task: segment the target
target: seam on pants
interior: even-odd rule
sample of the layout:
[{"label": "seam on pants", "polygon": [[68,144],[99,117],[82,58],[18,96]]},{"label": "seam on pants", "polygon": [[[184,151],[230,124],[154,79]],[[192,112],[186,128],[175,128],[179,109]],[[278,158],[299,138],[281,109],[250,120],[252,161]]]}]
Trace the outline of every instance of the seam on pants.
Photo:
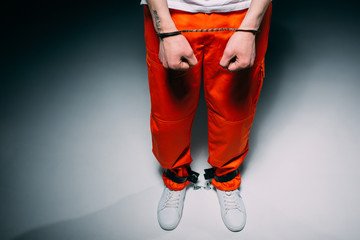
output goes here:
[{"label": "seam on pants", "polygon": [[164,120],[160,118],[153,113],[151,113],[151,116],[162,122],[173,123],[182,121],[190,117],[194,114],[196,113],[197,109],[197,107],[195,110],[185,117],[181,119],[175,120]]}]

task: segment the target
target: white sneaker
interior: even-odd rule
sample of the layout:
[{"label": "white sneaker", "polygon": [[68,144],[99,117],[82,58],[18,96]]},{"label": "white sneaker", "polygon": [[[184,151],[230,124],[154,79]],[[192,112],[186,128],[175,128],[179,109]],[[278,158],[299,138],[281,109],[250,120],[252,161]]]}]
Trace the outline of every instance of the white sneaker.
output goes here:
[{"label": "white sneaker", "polygon": [[222,191],[218,189],[216,189],[220,205],[221,211],[221,215],[224,223],[227,228],[232,231],[239,231],[243,229],[245,225],[246,221],[246,213],[244,204],[242,198],[241,198],[239,189],[236,189],[232,191]]},{"label": "white sneaker", "polygon": [[171,230],[175,229],[178,225],[180,221],[182,215],[184,199],[185,198],[186,188],[183,188],[185,189],[179,191],[175,191],[171,190],[165,186],[165,189],[164,189],[158,205],[157,215],[158,217],[158,221],[161,227],[165,230]]}]

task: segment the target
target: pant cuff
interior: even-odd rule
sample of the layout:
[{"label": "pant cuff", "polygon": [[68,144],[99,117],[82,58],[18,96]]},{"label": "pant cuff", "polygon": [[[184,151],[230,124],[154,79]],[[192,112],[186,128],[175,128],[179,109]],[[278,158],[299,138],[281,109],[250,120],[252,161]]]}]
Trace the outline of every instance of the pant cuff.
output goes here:
[{"label": "pant cuff", "polygon": [[166,176],[164,172],[162,175],[162,177],[163,181],[166,187],[167,187],[171,190],[178,191],[182,190],[190,183],[187,179],[184,183],[177,183],[171,180],[167,177]]},{"label": "pant cuff", "polygon": [[217,182],[215,178],[213,178],[211,183],[215,188],[220,190],[223,191],[231,191],[236,189],[240,187],[241,181],[241,177],[239,172],[238,175],[236,177],[229,181],[225,182]]}]

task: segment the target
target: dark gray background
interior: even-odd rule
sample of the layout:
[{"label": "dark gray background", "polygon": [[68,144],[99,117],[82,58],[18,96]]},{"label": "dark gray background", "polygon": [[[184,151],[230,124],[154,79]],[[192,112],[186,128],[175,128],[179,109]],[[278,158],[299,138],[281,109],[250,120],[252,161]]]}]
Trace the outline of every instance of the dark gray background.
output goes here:
[{"label": "dark gray background", "polygon": [[[251,135],[250,151],[242,167],[243,182],[241,190],[248,212],[247,227],[240,233],[230,233],[222,223],[215,192],[188,189],[182,222],[172,233],[161,230],[156,219],[156,206],[162,190],[161,169],[152,154],[149,121],[150,107],[143,31],[143,10],[138,1],[91,1],[71,3],[62,1],[9,1],[1,6],[0,146],[0,239],[189,239],[221,239],[359,239],[358,220],[360,216],[359,173],[359,72],[359,6],[358,1],[284,1],[274,0],[264,83]],[[202,96],[193,128],[192,142],[193,168],[200,173],[207,165],[207,142],[206,107]]]}]

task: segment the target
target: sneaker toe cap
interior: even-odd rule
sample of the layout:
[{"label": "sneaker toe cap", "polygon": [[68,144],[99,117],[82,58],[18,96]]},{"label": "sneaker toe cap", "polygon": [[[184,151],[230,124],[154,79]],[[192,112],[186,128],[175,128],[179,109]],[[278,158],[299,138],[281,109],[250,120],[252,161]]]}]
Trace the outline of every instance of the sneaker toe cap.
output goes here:
[{"label": "sneaker toe cap", "polygon": [[161,227],[166,230],[171,230],[175,228],[179,223],[181,217],[179,213],[176,209],[169,208],[165,208],[158,213],[158,220]]},{"label": "sneaker toe cap", "polygon": [[243,212],[236,209],[234,209],[228,211],[224,218],[225,223],[226,221],[226,226],[232,231],[239,231],[243,229],[245,225],[246,221],[246,214]]}]

